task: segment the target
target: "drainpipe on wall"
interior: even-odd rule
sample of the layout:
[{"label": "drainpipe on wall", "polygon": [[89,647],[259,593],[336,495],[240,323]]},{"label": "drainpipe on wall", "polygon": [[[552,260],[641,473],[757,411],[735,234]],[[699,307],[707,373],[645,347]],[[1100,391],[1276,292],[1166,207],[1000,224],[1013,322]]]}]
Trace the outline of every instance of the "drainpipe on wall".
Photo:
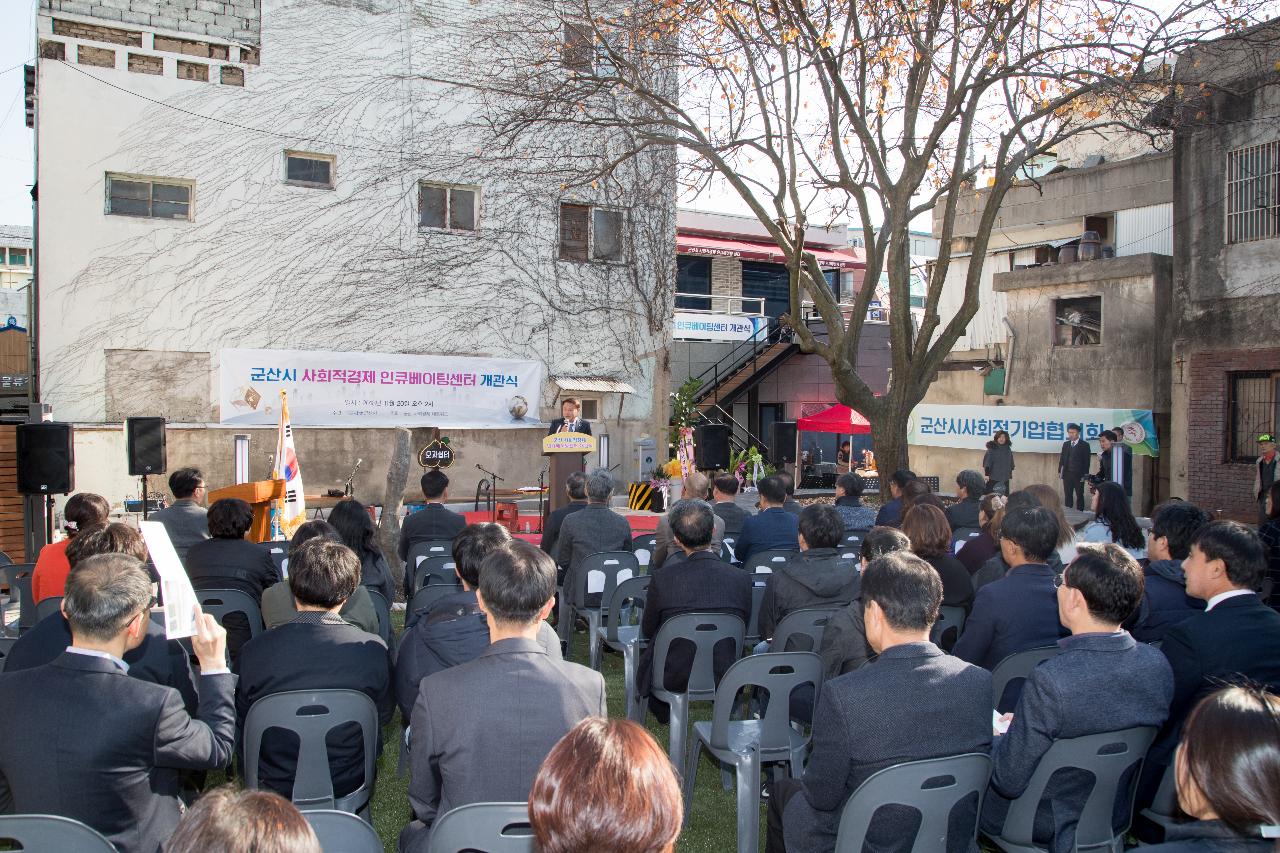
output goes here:
[{"label": "drainpipe on wall", "polygon": [[1008,350],[1005,359],[1005,373],[1004,394],[1009,395],[1010,384],[1011,368],[1015,352],[1016,340],[1016,334],[1006,316],[1002,321],[1008,332],[1009,340]]}]

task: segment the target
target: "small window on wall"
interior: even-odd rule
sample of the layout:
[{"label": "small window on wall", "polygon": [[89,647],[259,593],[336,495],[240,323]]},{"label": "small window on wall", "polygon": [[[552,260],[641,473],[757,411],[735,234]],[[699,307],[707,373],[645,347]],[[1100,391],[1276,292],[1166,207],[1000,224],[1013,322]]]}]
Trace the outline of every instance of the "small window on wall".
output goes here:
[{"label": "small window on wall", "polygon": [[8,251],[8,264],[12,266],[19,266],[24,267],[29,265],[29,250],[25,249],[10,248]]},{"label": "small window on wall", "polygon": [[624,261],[623,233],[624,221],[624,211],[572,203],[562,203],[560,207],[560,242],[559,257],[564,260],[585,261],[589,260],[619,263]]},{"label": "small window on wall", "polygon": [[600,400],[596,398],[580,398],[581,408],[581,419],[588,421],[595,421],[599,420],[600,414]]},{"label": "small window on wall", "polygon": [[331,155],[316,154],[292,151],[285,151],[285,182],[289,184],[314,188],[331,189],[335,187],[336,158]]},{"label": "small window on wall", "polygon": [[477,228],[478,188],[424,183],[419,184],[418,210],[419,214],[419,227],[474,232]]},{"label": "small window on wall", "polygon": [[1091,346],[1101,344],[1102,335],[1102,296],[1089,296],[1054,300],[1054,345],[1065,347]]},{"label": "small window on wall", "polygon": [[162,179],[107,174],[106,179],[106,214],[167,219],[192,219],[191,200],[194,185],[190,182]]},{"label": "small window on wall", "polygon": [[1228,378],[1228,407],[1230,426],[1227,441],[1226,456],[1229,461],[1242,462],[1252,462],[1258,455],[1257,437],[1264,433],[1274,433],[1280,425],[1280,373],[1265,371],[1231,373]]}]

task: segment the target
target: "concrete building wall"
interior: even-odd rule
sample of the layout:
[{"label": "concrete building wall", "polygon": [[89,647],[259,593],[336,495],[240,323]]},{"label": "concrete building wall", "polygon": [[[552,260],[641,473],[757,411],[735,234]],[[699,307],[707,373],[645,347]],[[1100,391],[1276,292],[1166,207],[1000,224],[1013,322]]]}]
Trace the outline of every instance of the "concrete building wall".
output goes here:
[{"label": "concrete building wall", "polygon": [[[820,355],[796,353],[758,384],[756,391],[756,401],[761,404],[784,404],[784,416],[786,420],[795,420],[800,414],[801,405],[807,403],[819,403],[829,407],[837,402],[836,391],[829,366]],[[887,324],[867,323],[863,328],[858,357],[858,373],[873,391],[882,392],[887,389],[891,361],[889,353],[889,328]]]},{"label": "concrete building wall", "polygon": [[235,40],[256,45],[260,40],[261,0],[40,0],[41,12],[88,16],[100,21],[110,21]]}]

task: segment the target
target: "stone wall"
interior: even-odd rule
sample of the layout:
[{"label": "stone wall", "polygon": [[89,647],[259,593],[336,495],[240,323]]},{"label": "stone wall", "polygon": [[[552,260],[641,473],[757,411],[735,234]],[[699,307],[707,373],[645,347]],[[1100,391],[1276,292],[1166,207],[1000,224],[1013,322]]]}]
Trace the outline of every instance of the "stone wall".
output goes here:
[{"label": "stone wall", "polygon": [[40,0],[40,7],[43,12],[71,14],[165,30],[231,39],[257,45],[260,40],[261,0],[154,0]]}]

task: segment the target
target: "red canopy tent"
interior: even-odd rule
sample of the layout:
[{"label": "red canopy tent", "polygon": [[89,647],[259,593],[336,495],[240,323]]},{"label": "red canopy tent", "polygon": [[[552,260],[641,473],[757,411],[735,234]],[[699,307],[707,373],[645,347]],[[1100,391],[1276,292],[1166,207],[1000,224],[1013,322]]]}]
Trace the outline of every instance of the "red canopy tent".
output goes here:
[{"label": "red canopy tent", "polygon": [[800,418],[797,422],[798,431],[822,432],[848,434],[868,434],[872,431],[869,422],[862,416],[848,407],[840,403],[812,416]]}]

